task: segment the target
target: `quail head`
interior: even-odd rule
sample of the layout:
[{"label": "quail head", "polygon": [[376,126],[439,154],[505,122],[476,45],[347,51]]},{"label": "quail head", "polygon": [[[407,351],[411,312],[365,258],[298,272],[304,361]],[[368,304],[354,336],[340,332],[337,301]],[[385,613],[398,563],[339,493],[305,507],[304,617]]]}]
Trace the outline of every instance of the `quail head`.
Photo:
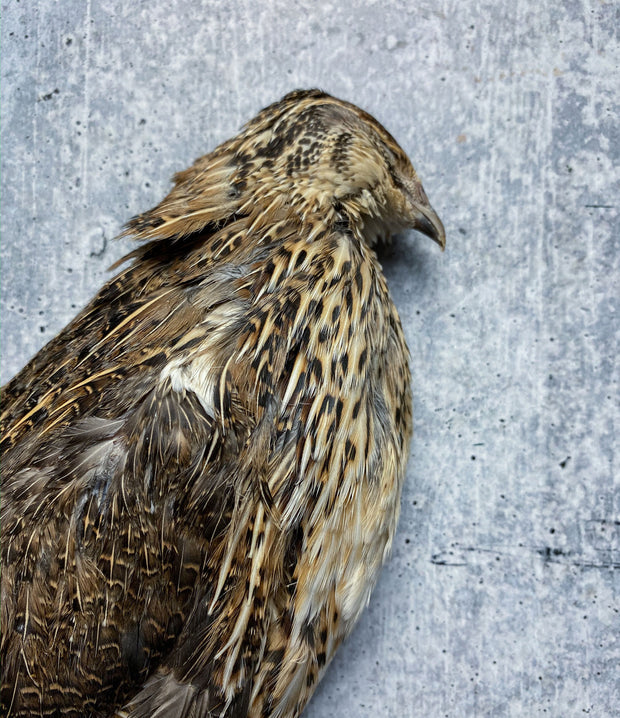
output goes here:
[{"label": "quail head", "polygon": [[317,90],[292,92],[257,115],[238,135],[175,176],[175,187],[159,205],[131,220],[126,231],[141,241],[88,306],[2,389],[2,433],[2,711],[11,716],[175,717],[238,716],[291,718],[300,714],[336,649],[358,620],[393,540],[412,427],[408,353],[400,322],[375,253],[376,245],[404,227],[418,229],[444,247],[445,233],[407,156],[388,132],[366,112]]}]

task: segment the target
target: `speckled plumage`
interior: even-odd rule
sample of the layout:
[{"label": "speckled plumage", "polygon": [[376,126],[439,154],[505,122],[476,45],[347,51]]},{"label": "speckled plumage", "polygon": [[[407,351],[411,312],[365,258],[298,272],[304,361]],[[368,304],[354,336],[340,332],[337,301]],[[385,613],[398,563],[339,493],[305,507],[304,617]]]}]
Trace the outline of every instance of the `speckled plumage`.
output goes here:
[{"label": "speckled plumage", "polygon": [[443,230],[406,155],[380,124],[356,107],[315,90],[294,92],[264,110],[235,137],[176,176],[174,189],[156,208],[131,220],[126,231],[144,242],[129,256],[130,263],[98,293],[91,303],[2,390],[2,710],[11,716],[253,716],[293,717],[300,713],[337,648],[363,610],[393,539],[411,431],[410,373],[403,332],[373,248],[397,230],[416,227],[444,246]]}]

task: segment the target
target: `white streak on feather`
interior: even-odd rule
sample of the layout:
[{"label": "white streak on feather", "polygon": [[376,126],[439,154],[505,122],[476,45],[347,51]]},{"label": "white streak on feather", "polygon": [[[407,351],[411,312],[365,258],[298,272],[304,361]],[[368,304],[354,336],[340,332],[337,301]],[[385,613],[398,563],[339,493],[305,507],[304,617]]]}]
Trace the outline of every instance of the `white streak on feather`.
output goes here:
[{"label": "white streak on feather", "polygon": [[160,372],[160,384],[164,384],[166,380],[170,381],[171,388],[176,392],[182,395],[190,390],[198,399],[206,414],[215,419],[216,411],[213,399],[217,379],[209,363],[201,361],[188,362],[186,357],[170,361]]},{"label": "white streak on feather", "polygon": [[247,523],[249,519],[251,504],[248,503],[244,513],[236,518],[236,529],[234,534],[230,539],[227,546],[227,551],[222,562],[218,578],[218,582],[211,602],[208,609],[208,614],[212,613],[219,598],[227,577],[229,573],[232,560],[240,538],[246,528]]},{"label": "white streak on feather", "polygon": [[282,405],[286,406],[290,400],[298,383],[299,378],[307,366],[307,360],[304,354],[300,353],[297,357],[289,378],[289,380],[285,394],[282,400]]},{"label": "white streak on feather", "polygon": [[[253,608],[253,599],[256,588],[260,581],[260,570],[264,563],[264,553],[267,542],[265,534],[260,547],[257,547],[258,538],[261,532],[265,533],[264,523],[264,506],[259,503],[255,516],[250,550],[248,556],[251,560],[250,574],[248,580],[248,593],[243,602],[243,606],[238,616],[234,627],[228,640],[215,656],[216,660],[232,648],[227,657],[223,673],[222,685],[228,687],[227,697],[232,698],[236,691],[235,687],[231,682],[231,677],[247,626],[248,621]],[[233,692],[228,696],[229,691]]]}]

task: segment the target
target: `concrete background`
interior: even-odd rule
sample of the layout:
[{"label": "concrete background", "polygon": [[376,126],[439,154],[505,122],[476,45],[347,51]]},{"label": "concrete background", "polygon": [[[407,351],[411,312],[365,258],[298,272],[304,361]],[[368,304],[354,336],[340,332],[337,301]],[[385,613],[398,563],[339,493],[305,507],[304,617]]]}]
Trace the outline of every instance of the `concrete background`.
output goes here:
[{"label": "concrete background", "polygon": [[131,216],[155,204],[168,189],[170,176],[232,134],[259,109],[295,87],[319,86],[376,114],[409,153],[448,232],[446,253],[419,235],[403,237],[383,260],[413,355],[416,431],[394,553],[358,629],[339,653],[305,715],[318,717],[535,716],[620,716],[620,496],[618,490],[618,347],[620,143],[620,5],[606,2],[460,1],[302,2],[156,2],[15,0],[2,3],[2,377],[5,381],[73,316],[106,278],[106,269],[129,245],[111,241]]}]

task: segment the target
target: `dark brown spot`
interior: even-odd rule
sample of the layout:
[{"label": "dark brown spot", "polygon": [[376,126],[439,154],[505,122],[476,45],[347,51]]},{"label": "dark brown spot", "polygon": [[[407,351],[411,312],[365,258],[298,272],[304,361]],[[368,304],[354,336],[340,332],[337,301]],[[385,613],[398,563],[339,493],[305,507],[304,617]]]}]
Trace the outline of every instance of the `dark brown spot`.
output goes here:
[{"label": "dark brown spot", "polygon": [[336,421],[340,424],[342,413],[343,408],[343,404],[342,400],[338,399],[336,405]]},{"label": "dark brown spot", "polygon": [[295,293],[288,297],[285,302],[283,309],[283,315],[292,321],[295,317],[299,308],[300,303],[301,299],[299,293]]},{"label": "dark brown spot", "polygon": [[311,364],[311,372],[315,377],[318,383],[322,378],[322,366],[321,361],[316,357]]},{"label": "dark brown spot", "polygon": [[198,336],[190,339],[181,344],[178,348],[179,351],[187,350],[192,348],[196,346],[201,343],[204,339],[204,337]]},{"label": "dark brown spot", "polygon": [[366,363],[367,359],[367,350],[366,348],[361,352],[360,357],[358,363],[358,372],[362,371]]},{"label": "dark brown spot", "polygon": [[36,425],[38,422],[42,422],[49,414],[48,408],[43,407],[33,413],[30,420],[32,425]]},{"label": "dark brown spot", "polygon": [[335,398],[330,395],[326,395],[321,405],[318,415],[322,415],[323,413],[330,414],[333,409],[335,402]]},{"label": "dark brown spot", "polygon": [[295,264],[295,268],[297,268],[301,266],[305,260],[307,256],[307,254],[306,250],[301,250],[298,255]]},{"label": "dark brown spot", "polygon": [[346,291],[344,296],[346,305],[347,305],[347,311],[348,315],[350,315],[352,311],[352,307],[353,301],[352,292],[350,287],[348,287]]},{"label": "dark brown spot", "polygon": [[347,439],[345,446],[345,456],[348,461],[354,461],[356,456],[356,447],[352,444],[350,440]]}]

